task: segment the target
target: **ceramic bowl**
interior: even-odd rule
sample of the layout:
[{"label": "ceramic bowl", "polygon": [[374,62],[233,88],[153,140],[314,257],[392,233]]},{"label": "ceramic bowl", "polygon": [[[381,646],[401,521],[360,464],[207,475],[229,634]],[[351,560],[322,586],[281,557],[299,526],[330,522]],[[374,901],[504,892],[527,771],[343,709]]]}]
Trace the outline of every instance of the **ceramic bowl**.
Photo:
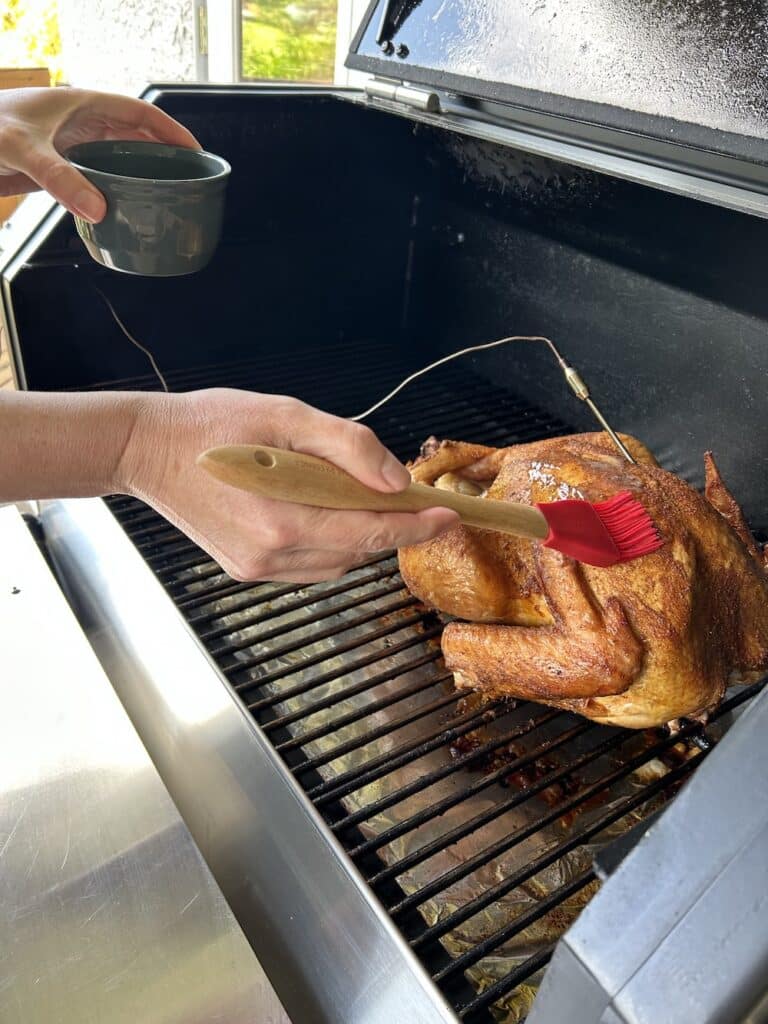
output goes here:
[{"label": "ceramic bowl", "polygon": [[132,141],[99,141],[75,145],[64,156],[103,193],[107,203],[106,217],[96,225],[75,216],[78,232],[92,258],[109,269],[145,276],[176,276],[197,272],[211,260],[220,239],[226,188],[231,169],[226,160],[211,153],[156,143]]}]

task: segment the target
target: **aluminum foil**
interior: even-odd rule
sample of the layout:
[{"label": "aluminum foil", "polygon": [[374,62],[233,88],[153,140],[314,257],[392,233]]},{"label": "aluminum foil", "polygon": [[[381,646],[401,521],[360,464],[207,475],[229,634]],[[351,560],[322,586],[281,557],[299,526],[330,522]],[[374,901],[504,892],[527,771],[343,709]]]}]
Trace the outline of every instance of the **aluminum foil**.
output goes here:
[{"label": "aluminum foil", "polygon": [[[230,638],[252,644],[234,659],[248,659],[263,652],[265,661],[243,673],[255,683],[278,670],[285,674],[251,692],[253,699],[283,692],[288,688],[333,672],[333,679],[275,705],[277,714],[303,711],[322,699],[369,680],[372,687],[290,724],[291,735],[300,737],[332,724],[343,716],[430,679],[437,680],[433,686],[306,742],[301,748],[308,757],[327,757],[341,744],[356,740],[360,745],[318,768],[323,780],[331,780],[405,744],[450,726],[452,719],[468,710],[467,697],[372,740],[372,730],[389,726],[453,690],[439,654],[439,640],[424,638],[425,622],[408,625],[406,620],[420,610],[415,601],[395,612],[392,606],[410,598],[405,588],[386,593],[399,579],[395,560],[375,566],[356,570],[344,581],[350,584],[341,596],[326,596],[332,584],[316,586],[258,605],[258,610],[271,616],[266,624],[238,629],[238,623],[253,610],[226,615],[231,599],[212,605],[232,627]],[[586,804],[577,814],[564,815],[431,897],[418,908],[428,926],[438,922],[583,828],[669,768],[656,760]],[[549,813],[571,793],[602,777],[650,740],[639,734],[619,749],[574,774],[565,789],[554,788],[527,799],[459,841],[398,876],[399,885],[408,896]],[[659,806],[658,799],[624,817],[588,844],[573,850],[448,933],[441,941],[451,957],[459,956],[589,868],[597,849]],[[479,993],[532,955],[551,945],[566,931],[599,884],[592,882],[468,970],[466,976]],[[505,785],[495,783],[379,850],[383,862],[390,865],[482,813],[508,800],[512,792],[526,787],[526,777],[514,775]],[[459,770],[366,820],[358,827],[370,839],[444,798],[464,791],[483,776],[483,763]],[[405,787],[454,761],[457,751],[442,747],[350,794],[342,802],[351,813],[382,799],[402,792]],[[542,714],[544,709],[526,704],[461,740],[465,752]],[[493,1006],[496,1021],[515,1024],[526,1016],[541,978],[537,974]],[[543,773],[566,764],[610,734],[595,725],[581,737],[550,753],[531,770]],[[574,725],[579,719],[563,714],[514,743],[505,753],[511,759]],[[368,598],[363,605],[339,612],[337,606],[358,596]],[[281,636],[260,643],[259,633],[284,626]],[[367,584],[365,578],[381,568],[392,570],[386,578]],[[432,652],[434,660],[415,668],[407,667],[417,658]],[[405,651],[387,653],[392,647],[407,639],[417,641]],[[371,633],[387,624],[392,629],[386,637],[370,640]],[[331,625],[339,629],[333,636],[318,639],[318,633]],[[373,664],[355,668],[355,661],[376,654]],[[311,598],[300,610],[290,609],[300,597]],[[377,684],[376,677],[392,672],[395,678]],[[253,595],[264,601],[264,587],[256,587]],[[361,625],[356,622],[374,611],[377,615]],[[340,647],[352,644],[355,648],[340,653]]]}]

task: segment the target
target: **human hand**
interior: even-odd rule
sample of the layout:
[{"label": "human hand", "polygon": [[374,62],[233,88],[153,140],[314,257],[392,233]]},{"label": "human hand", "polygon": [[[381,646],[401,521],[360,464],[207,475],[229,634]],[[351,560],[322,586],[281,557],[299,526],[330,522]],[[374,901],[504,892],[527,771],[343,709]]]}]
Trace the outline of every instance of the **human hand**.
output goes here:
[{"label": "human hand", "polygon": [[386,450],[367,427],[322,412],[292,398],[225,389],[212,389],[180,395],[148,395],[143,401],[118,469],[119,487],[149,503],[209,553],[234,579],[303,582],[336,579],[374,552],[424,542],[458,523],[457,514],[446,508],[433,508],[416,514],[331,511],[258,497],[220,483],[195,463],[198,455],[211,447],[228,444],[260,444],[312,454],[332,462],[374,489],[391,492],[404,489],[411,481],[407,470]]},{"label": "human hand", "polygon": [[100,191],[60,155],[71,146],[82,142],[111,139],[149,141],[200,149],[199,143],[189,131],[158,108],[139,99],[72,88],[32,88],[0,91],[0,195],[19,195],[41,188],[48,192],[69,211],[92,223],[100,221],[106,213],[106,202]]}]

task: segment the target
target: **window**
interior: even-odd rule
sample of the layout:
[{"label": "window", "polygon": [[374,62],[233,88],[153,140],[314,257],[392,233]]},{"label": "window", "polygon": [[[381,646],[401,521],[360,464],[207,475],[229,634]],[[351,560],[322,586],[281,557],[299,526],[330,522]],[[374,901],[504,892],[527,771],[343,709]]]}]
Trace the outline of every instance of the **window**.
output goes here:
[{"label": "window", "polygon": [[334,81],[336,42],[337,0],[240,0],[240,58],[239,77],[244,80],[265,79],[326,83]]},{"label": "window", "polygon": [[359,74],[347,72],[343,65],[349,43],[368,5],[369,0],[192,0],[204,12],[205,30],[196,34],[205,38],[205,61],[208,67],[198,75],[213,82],[273,80],[347,84],[360,78]]}]

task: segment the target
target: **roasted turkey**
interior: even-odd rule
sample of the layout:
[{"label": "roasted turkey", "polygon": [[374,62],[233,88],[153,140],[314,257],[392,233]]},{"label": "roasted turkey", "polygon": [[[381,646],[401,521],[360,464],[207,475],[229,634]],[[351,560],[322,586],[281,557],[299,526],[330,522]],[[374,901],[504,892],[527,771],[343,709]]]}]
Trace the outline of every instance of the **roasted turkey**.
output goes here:
[{"label": "roasted turkey", "polygon": [[523,698],[574,711],[598,722],[636,728],[651,727],[707,712],[720,702],[729,679],[749,679],[768,667],[768,579],[760,552],[737,504],[723,484],[711,455],[705,455],[706,487],[704,496],[660,466],[637,439],[621,436],[637,463],[623,459],[605,433],[573,435],[499,449],[461,442],[429,440],[410,469],[414,481],[496,499],[532,503],[575,497],[598,503],[626,489],[642,502],[666,543],[652,554],[607,568],[590,567],[537,544],[500,533],[459,526],[432,541],[399,551],[400,569],[408,588],[424,603],[456,618],[444,628],[442,652],[459,688],[481,691],[491,696]]}]

